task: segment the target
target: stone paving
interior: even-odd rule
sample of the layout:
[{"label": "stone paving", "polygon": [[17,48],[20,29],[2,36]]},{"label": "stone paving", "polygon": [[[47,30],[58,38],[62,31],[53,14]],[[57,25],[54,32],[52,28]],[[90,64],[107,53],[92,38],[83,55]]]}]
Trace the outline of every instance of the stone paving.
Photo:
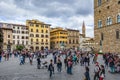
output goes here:
[{"label": "stone paving", "polygon": [[[63,69],[61,73],[57,72],[56,69],[55,67],[55,73],[51,79],[49,77],[49,71],[48,73],[47,69],[42,69],[38,70],[36,67],[36,62],[35,58],[32,66],[31,64],[30,66],[29,61],[27,58],[26,63],[25,65],[21,65],[20,67],[19,63],[19,59],[17,58],[10,58],[10,60],[8,61],[2,61],[0,64],[0,80],[83,80],[84,76],[84,69],[85,71],[84,67],[79,65],[79,64],[74,66],[73,69],[73,75],[69,75],[67,74],[65,69],[63,64]],[[108,72],[108,69],[106,69],[106,76],[105,80],[120,80],[120,74],[112,74]],[[90,68],[90,74],[91,80],[93,80],[94,70],[93,71],[94,67],[94,66],[92,63],[89,68]],[[103,63],[102,58],[102,56],[99,56],[98,61],[101,65]],[[43,59],[43,61],[47,60],[48,62],[51,58],[52,60],[52,55],[49,55],[47,59]],[[55,66],[56,68],[56,65]]]}]

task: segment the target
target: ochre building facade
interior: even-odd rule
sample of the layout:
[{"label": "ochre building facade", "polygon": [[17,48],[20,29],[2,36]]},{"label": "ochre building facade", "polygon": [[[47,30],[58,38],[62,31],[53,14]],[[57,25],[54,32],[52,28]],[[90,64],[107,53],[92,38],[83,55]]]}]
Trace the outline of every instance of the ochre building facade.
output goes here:
[{"label": "ochre building facade", "polygon": [[37,51],[46,49],[50,49],[50,26],[52,25],[48,24],[45,24],[45,23],[38,20],[27,20],[26,23],[27,27],[28,25],[29,37],[29,41],[30,45],[29,46],[32,51]]},{"label": "ochre building facade", "polygon": [[64,30],[64,29],[60,27],[55,27],[57,28],[51,28],[50,35],[51,49],[66,49],[67,43],[67,39],[68,35],[67,30]]}]

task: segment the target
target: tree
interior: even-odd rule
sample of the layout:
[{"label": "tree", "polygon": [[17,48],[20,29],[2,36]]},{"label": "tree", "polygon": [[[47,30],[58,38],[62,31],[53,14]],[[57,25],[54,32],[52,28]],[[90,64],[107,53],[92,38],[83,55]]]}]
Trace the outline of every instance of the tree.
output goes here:
[{"label": "tree", "polygon": [[18,45],[15,47],[17,48],[15,49],[20,51],[24,49],[25,47],[22,45]]}]

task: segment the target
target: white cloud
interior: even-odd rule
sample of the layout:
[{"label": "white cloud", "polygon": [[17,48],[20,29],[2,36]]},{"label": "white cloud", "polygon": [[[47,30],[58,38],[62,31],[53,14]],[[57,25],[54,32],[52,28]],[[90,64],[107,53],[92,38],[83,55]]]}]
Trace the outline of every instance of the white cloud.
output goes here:
[{"label": "white cloud", "polygon": [[[79,29],[81,31],[83,21],[85,22],[87,35],[88,37],[92,37],[94,36],[93,29],[94,31],[93,8],[93,0],[86,0],[88,1],[82,0],[51,0],[51,2],[48,0],[0,0],[0,22],[16,23],[21,24],[25,24],[26,19],[37,19],[43,22],[50,24],[52,24],[52,27],[58,26],[66,28]],[[87,6],[88,5],[90,6]]]}]

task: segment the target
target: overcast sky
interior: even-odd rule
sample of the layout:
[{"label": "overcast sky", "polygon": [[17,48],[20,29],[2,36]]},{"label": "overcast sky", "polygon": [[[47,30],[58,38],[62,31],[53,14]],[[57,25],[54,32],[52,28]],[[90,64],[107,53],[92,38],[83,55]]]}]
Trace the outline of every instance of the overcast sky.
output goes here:
[{"label": "overcast sky", "polygon": [[81,29],[83,21],[84,21],[87,29],[86,33],[88,37],[93,37],[94,35],[94,31],[93,33],[94,28],[93,5],[93,0],[0,0],[0,22],[15,23],[21,24],[25,24],[26,19],[37,19],[48,24],[51,24],[53,28],[57,26],[66,28],[79,29],[81,33],[82,32]]}]

